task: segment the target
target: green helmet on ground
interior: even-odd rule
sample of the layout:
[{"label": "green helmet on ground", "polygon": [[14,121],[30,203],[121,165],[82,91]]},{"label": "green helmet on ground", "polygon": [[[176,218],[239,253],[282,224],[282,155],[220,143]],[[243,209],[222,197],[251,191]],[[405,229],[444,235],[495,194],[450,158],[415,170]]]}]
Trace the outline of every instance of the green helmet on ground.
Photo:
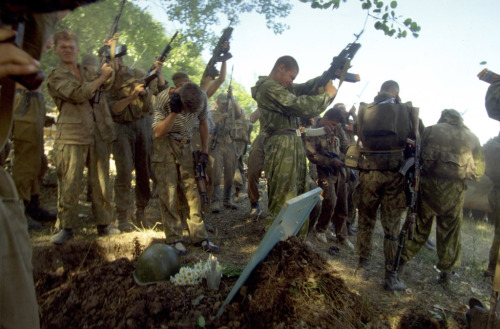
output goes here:
[{"label": "green helmet on ground", "polygon": [[163,244],[153,244],[144,250],[144,252],[138,257],[136,268],[133,274],[135,282],[140,285],[147,285],[162,281],[168,281],[172,275],[174,275],[180,271],[180,259],[176,251],[171,246]]}]

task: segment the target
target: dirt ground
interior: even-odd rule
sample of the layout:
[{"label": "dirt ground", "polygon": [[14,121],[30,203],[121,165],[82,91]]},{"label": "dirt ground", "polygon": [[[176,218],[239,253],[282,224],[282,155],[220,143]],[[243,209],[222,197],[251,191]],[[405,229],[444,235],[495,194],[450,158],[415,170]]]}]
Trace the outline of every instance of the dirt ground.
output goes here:
[{"label": "dirt ground", "polygon": [[[53,246],[49,241],[54,223],[46,223],[41,231],[32,231],[34,276],[40,310],[41,328],[333,328],[465,328],[464,316],[469,298],[474,296],[487,303],[491,292],[491,282],[482,278],[481,273],[487,258],[487,249],[491,243],[491,228],[489,224],[471,224],[463,229],[464,263],[447,288],[430,283],[437,273],[432,266],[436,261],[435,251],[425,249],[408,265],[408,269],[402,279],[408,286],[407,291],[390,293],[382,289],[383,279],[382,232],[379,223],[376,228],[373,258],[368,278],[361,278],[355,272],[358,258],[354,252],[341,247],[337,255],[329,254],[330,247],[336,245],[332,236],[328,245],[319,242],[311,234],[308,246],[295,238],[279,243],[256,269],[220,317],[214,317],[265,234],[263,220],[253,221],[248,218],[249,206],[248,199],[240,201],[238,210],[224,210],[218,215],[207,213],[205,222],[216,230],[209,236],[221,249],[217,256],[224,269],[220,289],[216,291],[208,289],[205,281],[198,285],[180,286],[167,282],[146,286],[137,286],[132,277],[137,258],[146,247],[154,243],[162,243],[164,236],[159,222],[155,230],[144,229],[111,237],[98,237],[90,215],[90,205],[82,192],[80,210],[81,228],[77,229],[75,238],[62,246]],[[206,260],[208,255],[198,247],[187,245],[188,254],[180,258],[183,266]],[[55,211],[57,187],[45,187],[41,200],[45,207]],[[152,199],[146,211],[147,219],[160,222],[158,199]],[[262,207],[266,208],[265,185],[262,181],[261,190],[263,197]],[[477,259],[465,261],[465,254],[477,255]],[[357,238],[353,236],[351,240],[354,244]]]}]

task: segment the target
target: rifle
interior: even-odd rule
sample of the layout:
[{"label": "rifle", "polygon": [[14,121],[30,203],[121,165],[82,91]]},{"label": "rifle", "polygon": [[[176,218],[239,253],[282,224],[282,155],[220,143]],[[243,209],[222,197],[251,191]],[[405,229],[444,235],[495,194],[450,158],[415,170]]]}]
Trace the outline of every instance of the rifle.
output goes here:
[{"label": "rifle", "polygon": [[233,56],[229,51],[229,47],[225,48],[224,44],[229,42],[232,34],[233,28],[229,26],[224,30],[222,35],[219,39],[217,44],[213,51],[213,54],[207,65],[206,69],[202,77],[200,85],[202,85],[206,77],[209,76],[213,77],[215,79],[219,75],[219,71],[216,69],[215,65],[217,62],[221,62],[229,60]]},{"label": "rifle", "polygon": [[497,74],[487,69],[483,69],[482,71],[478,73],[477,77],[481,80],[491,84],[499,79],[500,79],[500,75]]},{"label": "rifle", "polygon": [[318,84],[322,87],[326,85],[330,80],[339,79],[342,81],[353,82],[357,82],[361,80],[358,74],[347,73],[347,71],[350,67],[350,62],[354,57],[356,53],[362,45],[356,42],[364,31],[357,35],[354,43],[349,43],[340,53],[338,56],[333,57],[333,59],[329,69],[323,73],[320,79]]},{"label": "rifle", "polygon": [[421,165],[420,164],[420,137],[418,129],[418,109],[414,108],[412,115],[413,116],[414,126],[415,140],[407,139],[407,144],[410,148],[411,156],[403,165],[399,171],[403,175],[407,178],[408,185],[407,194],[407,198],[408,208],[406,218],[398,237],[398,246],[393,265],[395,271],[398,271],[402,252],[407,234],[408,236],[408,240],[413,240],[416,222],[416,213],[420,176]]},{"label": "rifle", "polygon": [[[213,140],[211,147],[212,150],[216,149],[219,132],[220,126],[220,122],[218,122],[216,126],[216,127]],[[232,68],[230,81],[228,89],[226,112],[224,112],[228,114],[230,103],[231,98],[229,96],[229,91],[231,88],[233,74],[234,66]],[[227,116],[223,119],[222,132],[226,131],[225,130]]]},{"label": "rifle", "polygon": [[209,203],[206,190],[206,184],[208,183],[208,179],[206,175],[205,169],[203,165],[199,163],[200,156],[201,150],[192,151],[194,160],[195,168],[195,178],[197,182],[198,190],[201,198],[201,210],[203,214]]},{"label": "rifle", "polygon": [[[161,53],[156,59],[156,61],[158,61],[162,63],[164,63],[168,55],[172,48],[171,45],[175,38],[177,37],[178,31],[173,35],[173,36]],[[149,73],[146,74],[143,79],[144,88],[146,88],[154,79],[158,77],[158,71],[155,66],[154,63],[149,70]]]},{"label": "rifle", "polygon": [[[105,63],[109,63],[115,58],[121,57],[127,54],[127,50],[126,45],[117,45],[118,33],[118,24],[122,14],[125,4],[126,0],[122,0],[119,11],[114,20],[104,46],[98,52],[101,59],[100,65],[98,68],[99,72],[101,68]],[[103,90],[102,84],[98,89],[92,100],[92,104],[100,104]],[[111,41],[110,46],[108,43]]]}]

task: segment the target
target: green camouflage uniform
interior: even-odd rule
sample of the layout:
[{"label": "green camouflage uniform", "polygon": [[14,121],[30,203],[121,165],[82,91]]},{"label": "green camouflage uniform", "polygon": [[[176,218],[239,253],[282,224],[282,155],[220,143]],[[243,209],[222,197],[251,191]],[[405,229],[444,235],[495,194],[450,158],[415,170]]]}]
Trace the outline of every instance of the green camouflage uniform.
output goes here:
[{"label": "green camouflage uniform", "polygon": [[432,226],[433,218],[436,217],[436,229],[437,251],[439,259],[437,268],[444,272],[448,272],[459,267],[461,262],[461,229],[463,218],[462,210],[466,188],[465,179],[479,179],[484,173],[485,165],[483,152],[478,139],[463,123],[462,117],[456,110],[444,110],[437,124],[426,128],[422,137],[422,174],[419,193],[416,228],[413,241],[406,240],[402,255],[403,261],[409,261],[416,254],[428,239]]},{"label": "green camouflage uniform", "polygon": [[[104,100],[93,107],[89,102],[93,98],[91,81],[80,81],[73,72],[61,63],[49,76],[47,84],[48,89],[56,104],[59,112],[57,123],[57,129],[54,147],[58,181],[58,210],[56,228],[70,229],[79,226],[78,213],[78,204],[83,178],[84,166],[89,166],[88,175],[92,192],[92,207],[97,225],[107,225],[111,223],[111,201],[109,195],[109,163],[109,150],[107,146],[112,141],[113,131],[112,121]],[[86,75],[81,66],[79,66],[81,75],[85,79]]]},{"label": "green camouflage uniform", "polygon": [[[294,84],[286,88],[279,83],[266,76],[261,76],[252,90],[252,96],[256,100],[261,113],[260,123],[262,131],[270,136],[265,145],[265,154],[264,169],[268,182],[268,210],[266,214],[266,226],[269,227],[280,210],[287,200],[306,192],[306,178],[307,174],[305,153],[302,140],[298,131],[299,125],[299,117],[311,118],[321,114],[333,100],[326,92],[319,94],[317,84],[318,78],[310,80],[303,84]],[[308,223],[303,226],[307,232]]]},{"label": "green camouflage uniform", "polygon": [[333,220],[336,235],[339,242],[343,241],[346,237],[347,232],[346,228],[347,210],[346,168],[336,169],[332,166],[334,158],[326,155],[329,152],[335,152],[340,156],[341,152],[345,153],[348,146],[348,141],[339,123],[333,133],[328,133],[321,136],[305,136],[305,148],[307,156],[310,162],[316,165],[318,186],[322,188],[322,202],[320,215],[316,227],[316,231],[320,233],[325,232],[328,227],[329,223]]},{"label": "green camouflage uniform", "polygon": [[264,133],[259,133],[252,143],[250,153],[248,159],[248,194],[251,205],[255,205],[260,199],[260,194],[258,188],[259,184],[259,180],[263,169],[264,161],[264,148],[266,140],[268,136]]},{"label": "green camouflage uniform", "polygon": [[488,199],[492,212],[488,214],[489,221],[494,224],[495,230],[493,239],[489,254],[489,258],[487,271],[493,275],[496,267],[499,248],[500,248],[500,171],[499,167],[500,159],[500,135],[489,140],[483,147],[486,166],[485,171],[485,175],[489,177],[493,182],[493,186],[488,196]]},{"label": "green camouflage uniform", "polygon": [[[368,105],[361,102],[358,120],[358,135],[363,146],[362,160],[359,164],[360,171],[359,180],[354,196],[354,203],[358,209],[359,218],[356,249],[362,259],[369,259],[372,251],[372,239],[377,217],[377,211],[380,206],[380,218],[384,233],[384,253],[387,271],[393,271],[393,264],[397,248],[397,237],[399,233],[401,219],[405,210],[406,202],[404,187],[404,178],[398,171],[404,161],[403,151],[407,137],[412,137],[413,126],[410,117],[411,104],[400,104],[392,95],[385,93],[380,93],[375,98],[375,102]],[[394,137],[386,138],[387,134],[364,134],[364,127],[374,123],[364,121],[364,113],[371,108],[377,109],[385,106],[394,111],[398,115],[385,117],[383,111],[378,111],[378,117],[371,117],[371,120],[387,121],[389,125],[399,127],[389,135]]]}]

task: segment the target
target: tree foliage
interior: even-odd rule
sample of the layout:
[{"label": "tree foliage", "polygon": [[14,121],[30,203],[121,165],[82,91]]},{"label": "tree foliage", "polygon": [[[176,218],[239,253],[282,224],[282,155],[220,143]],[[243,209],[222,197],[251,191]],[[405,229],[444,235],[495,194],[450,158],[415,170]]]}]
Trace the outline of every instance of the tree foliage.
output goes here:
[{"label": "tree foliage", "polygon": [[[375,19],[374,28],[377,30],[383,31],[385,35],[397,38],[405,38],[409,32],[415,37],[419,36],[418,32],[419,32],[421,28],[418,23],[409,18],[405,18],[396,14],[396,9],[398,5],[398,2],[394,0],[360,0],[362,10],[365,10],[369,16]],[[335,9],[340,8],[341,0],[299,0],[304,3],[310,3],[312,8],[322,9],[326,9],[330,8]],[[342,2],[346,2],[348,0],[342,0]]]}]

